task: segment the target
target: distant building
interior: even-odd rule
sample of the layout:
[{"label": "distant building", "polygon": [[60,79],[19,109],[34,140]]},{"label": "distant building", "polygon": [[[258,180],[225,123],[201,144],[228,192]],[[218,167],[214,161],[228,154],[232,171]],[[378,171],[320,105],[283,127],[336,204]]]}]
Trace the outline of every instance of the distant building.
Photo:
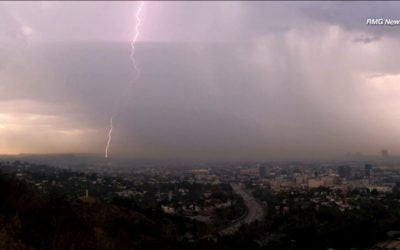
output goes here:
[{"label": "distant building", "polygon": [[251,176],[255,176],[259,175],[259,170],[256,168],[242,168],[244,169],[240,169],[239,172],[240,175]]},{"label": "distant building", "polygon": [[260,166],[259,169],[259,174],[261,178],[263,178],[267,177],[268,172],[267,171],[267,167],[265,166]]},{"label": "distant building", "polygon": [[382,158],[383,157],[388,157],[389,155],[389,154],[388,150],[385,149],[381,151]]},{"label": "distant building", "polygon": [[89,196],[88,190],[86,188],[85,196],[82,196],[79,198],[82,202],[87,203],[95,203],[96,201],[97,200],[93,197]]},{"label": "distant building", "polygon": [[161,207],[164,212],[164,213],[171,214],[175,213],[175,209],[173,207],[169,207],[167,206],[161,205]]},{"label": "distant building", "polygon": [[319,187],[324,186],[324,182],[322,180],[318,179],[308,179],[308,182],[307,183],[309,188],[315,188]]},{"label": "distant building", "polygon": [[209,169],[193,169],[191,170],[192,174],[209,174]]},{"label": "distant building", "polygon": [[365,164],[364,171],[364,175],[366,178],[370,178],[372,173],[372,168],[374,167],[370,164]]},{"label": "distant building", "polygon": [[324,176],[320,179],[323,181],[323,185],[327,187],[331,187],[335,185],[336,183],[337,185],[337,177],[335,176]]},{"label": "distant building", "polygon": [[295,177],[295,182],[297,185],[301,185],[306,184],[307,180],[307,176],[303,174],[296,174]]},{"label": "distant building", "polygon": [[338,166],[338,176],[343,179],[349,179],[351,176],[351,170],[350,166],[346,165],[341,165],[343,166]]}]

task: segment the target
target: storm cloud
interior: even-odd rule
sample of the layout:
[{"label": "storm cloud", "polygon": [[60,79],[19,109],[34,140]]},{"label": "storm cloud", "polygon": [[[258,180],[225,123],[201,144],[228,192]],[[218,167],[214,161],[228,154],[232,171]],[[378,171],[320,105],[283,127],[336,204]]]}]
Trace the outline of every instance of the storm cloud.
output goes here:
[{"label": "storm cloud", "polygon": [[0,8],[0,153],[103,153],[110,114],[116,112],[114,134],[110,154],[142,157],[206,159],[269,159],[322,158],[340,156],[348,152],[376,153],[384,147],[395,153],[399,151],[400,93],[398,60],[400,53],[398,46],[400,27],[368,27],[365,18],[395,18],[400,7],[398,3],[296,2],[183,2],[146,2],[142,17],[141,35],[136,48],[136,61],[141,71],[139,79],[133,82],[134,72],[129,60],[130,46],[129,41],[134,33],[134,15],[138,2],[59,2],[1,3]]}]

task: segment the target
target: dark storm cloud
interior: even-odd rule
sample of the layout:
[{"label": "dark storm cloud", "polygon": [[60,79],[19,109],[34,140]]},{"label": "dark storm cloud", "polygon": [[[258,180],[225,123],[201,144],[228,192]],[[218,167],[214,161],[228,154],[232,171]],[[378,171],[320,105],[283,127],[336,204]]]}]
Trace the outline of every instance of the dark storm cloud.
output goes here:
[{"label": "dark storm cloud", "polygon": [[366,36],[362,37],[358,37],[352,40],[355,42],[360,43],[370,43],[376,41],[377,41],[381,38],[378,37],[370,36]]}]

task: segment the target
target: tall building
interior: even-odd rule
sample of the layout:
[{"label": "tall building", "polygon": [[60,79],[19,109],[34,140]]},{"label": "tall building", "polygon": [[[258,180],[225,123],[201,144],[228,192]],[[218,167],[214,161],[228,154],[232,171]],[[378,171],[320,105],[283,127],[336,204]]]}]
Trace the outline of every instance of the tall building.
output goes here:
[{"label": "tall building", "polygon": [[351,176],[351,170],[350,166],[346,165],[341,165],[343,166],[338,166],[338,176],[343,179],[349,179]]},{"label": "tall building", "polygon": [[370,164],[365,164],[364,171],[364,175],[366,178],[370,178],[371,176],[373,166]]},{"label": "tall building", "polygon": [[386,157],[389,156],[388,150],[385,149],[381,151],[381,153],[382,157]]},{"label": "tall building", "polygon": [[263,178],[267,177],[267,167],[265,166],[260,166],[259,169],[259,174],[261,178]]}]

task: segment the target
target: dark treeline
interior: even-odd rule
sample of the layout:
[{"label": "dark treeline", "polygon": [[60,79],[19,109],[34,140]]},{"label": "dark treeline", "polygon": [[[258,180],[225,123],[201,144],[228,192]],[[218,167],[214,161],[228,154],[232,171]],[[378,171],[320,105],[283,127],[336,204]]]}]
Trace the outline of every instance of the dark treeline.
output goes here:
[{"label": "dark treeline", "polygon": [[0,179],[0,249],[159,249],[163,248],[180,249],[185,243],[184,234],[189,231],[193,234],[199,234],[206,229],[202,224],[180,217],[171,216],[149,210],[149,215],[135,211],[131,207],[136,205],[122,200],[116,200],[110,203],[97,202],[92,204],[86,204],[76,199],[68,198],[61,193],[54,193],[44,194],[37,192],[27,184],[22,181],[1,174]]}]

